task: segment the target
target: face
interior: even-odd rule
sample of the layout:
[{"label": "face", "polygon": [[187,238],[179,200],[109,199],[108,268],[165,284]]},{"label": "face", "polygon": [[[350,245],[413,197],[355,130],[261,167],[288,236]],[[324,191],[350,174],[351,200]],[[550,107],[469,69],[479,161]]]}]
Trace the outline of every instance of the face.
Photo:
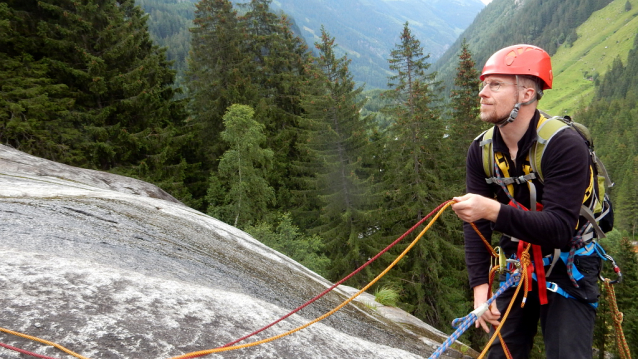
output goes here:
[{"label": "face", "polygon": [[[480,100],[480,117],[482,121],[490,123],[498,123],[507,118],[517,101],[517,91],[523,88],[516,86],[516,80],[515,76],[497,75],[487,75],[483,82],[491,84],[493,86],[486,86],[479,92]],[[500,83],[497,91],[493,84]]]}]

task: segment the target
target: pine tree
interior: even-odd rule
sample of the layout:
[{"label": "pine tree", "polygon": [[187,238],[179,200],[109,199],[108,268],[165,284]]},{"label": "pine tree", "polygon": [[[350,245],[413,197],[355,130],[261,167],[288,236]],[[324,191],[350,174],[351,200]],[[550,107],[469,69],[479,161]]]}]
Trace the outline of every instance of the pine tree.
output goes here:
[{"label": "pine tree", "polygon": [[[348,67],[350,60],[345,57],[336,58],[334,40],[322,26],[321,42],[315,44],[319,54],[317,61],[319,82],[312,81],[303,102],[308,129],[308,143],[303,148],[307,149],[315,160],[312,167],[317,171],[310,188],[315,188],[320,202],[320,223],[312,231],[326,239],[326,249],[331,262],[329,278],[337,280],[352,272],[380,250],[369,236],[371,226],[369,213],[373,197],[370,193],[371,182],[369,172],[363,167],[370,134],[370,118],[361,118],[359,114],[364,102],[359,99],[362,88],[356,88]],[[360,275],[351,282],[359,285],[367,283],[369,276]]]},{"label": "pine tree", "polygon": [[224,199],[221,203],[214,204],[209,207],[208,214],[235,226],[243,227],[256,222],[262,220],[267,212],[268,205],[274,203],[275,193],[265,179],[266,170],[270,166],[273,155],[272,150],[260,147],[265,141],[264,126],[253,119],[254,111],[247,105],[232,105],[223,118],[225,129],[221,134],[221,138],[229,145],[229,149],[221,156],[218,173],[213,173],[212,185],[209,189],[209,201],[214,203],[215,199]]},{"label": "pine tree", "polygon": [[[396,120],[388,129],[387,153],[384,180],[386,210],[383,218],[389,220],[382,228],[386,228],[390,237],[398,236],[422,218],[428,212],[450,197],[440,175],[449,165],[443,145],[445,130],[438,104],[438,85],[434,80],[435,73],[426,74],[429,64],[425,61],[429,55],[424,56],[419,40],[413,37],[406,22],[402,32],[400,42],[391,53],[390,68],[397,74],[390,78],[390,90],[383,94],[394,103],[385,110]],[[463,272],[462,251],[455,245],[461,241],[457,230],[459,220],[449,214],[440,218],[438,222],[399,265],[397,282],[402,283],[405,308],[418,317],[436,326],[447,328],[449,320],[466,308],[463,289],[467,285]]]}]

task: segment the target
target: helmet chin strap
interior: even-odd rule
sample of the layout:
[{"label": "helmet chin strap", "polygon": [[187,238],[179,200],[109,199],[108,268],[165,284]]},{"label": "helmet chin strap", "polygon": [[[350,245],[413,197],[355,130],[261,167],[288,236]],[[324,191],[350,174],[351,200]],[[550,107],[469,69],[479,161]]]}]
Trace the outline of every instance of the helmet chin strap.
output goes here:
[{"label": "helmet chin strap", "polygon": [[[514,121],[518,115],[521,106],[523,106],[531,104],[538,99],[535,97],[530,100],[524,103],[517,102],[514,106],[514,107],[511,111],[508,117],[494,124],[500,128],[501,128],[510,123],[514,122]],[[516,75],[516,85],[518,89],[518,75]],[[517,100],[518,102],[518,90],[516,94]]]}]

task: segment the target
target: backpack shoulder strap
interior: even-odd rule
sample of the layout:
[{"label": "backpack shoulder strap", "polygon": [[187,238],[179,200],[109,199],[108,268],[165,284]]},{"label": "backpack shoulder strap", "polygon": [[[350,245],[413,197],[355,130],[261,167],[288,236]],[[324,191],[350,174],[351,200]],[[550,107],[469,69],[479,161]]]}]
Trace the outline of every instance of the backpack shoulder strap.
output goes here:
[{"label": "backpack shoulder strap", "polygon": [[481,148],[482,154],[482,161],[485,174],[486,178],[490,178],[494,176],[493,165],[494,161],[493,142],[494,127],[492,127],[477,136],[475,140],[480,140],[479,144]]},{"label": "backpack shoulder strap", "polygon": [[544,178],[541,166],[541,160],[547,145],[557,133],[567,128],[571,128],[571,126],[564,121],[561,117],[555,117],[547,118],[542,114],[541,114],[537,128],[537,139],[536,144],[531,147],[529,155],[530,163],[533,171],[537,173],[540,181],[543,182]]}]

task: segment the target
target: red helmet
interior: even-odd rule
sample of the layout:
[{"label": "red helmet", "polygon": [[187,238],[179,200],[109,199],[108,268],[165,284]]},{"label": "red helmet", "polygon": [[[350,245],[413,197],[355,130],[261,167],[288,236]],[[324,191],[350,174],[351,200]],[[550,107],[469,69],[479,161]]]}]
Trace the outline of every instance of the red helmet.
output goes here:
[{"label": "red helmet", "polygon": [[524,44],[518,44],[501,49],[492,55],[487,61],[480,77],[482,82],[487,75],[497,74],[514,75],[531,75],[540,78],[543,82],[543,90],[552,88],[552,84],[553,76],[550,57],[548,53],[536,46]]}]

